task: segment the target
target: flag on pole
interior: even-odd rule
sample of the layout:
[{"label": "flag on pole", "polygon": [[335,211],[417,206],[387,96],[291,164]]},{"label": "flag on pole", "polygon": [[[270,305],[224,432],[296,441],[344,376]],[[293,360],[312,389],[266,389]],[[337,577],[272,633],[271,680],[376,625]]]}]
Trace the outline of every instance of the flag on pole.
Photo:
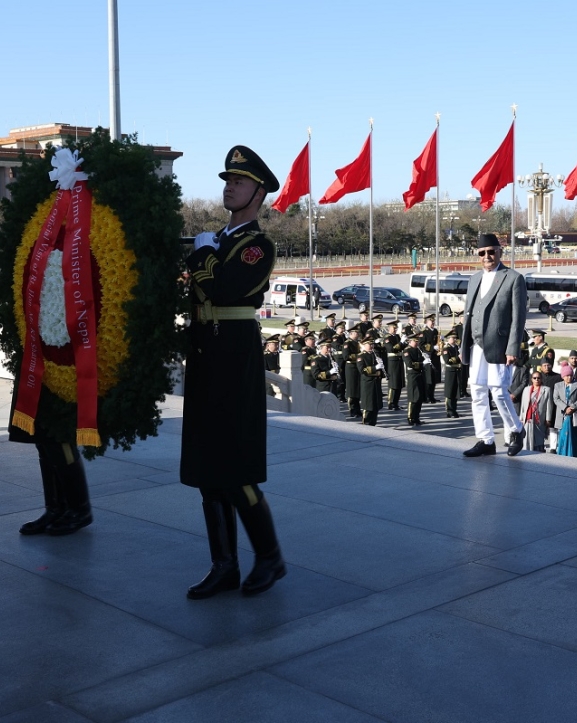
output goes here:
[{"label": "flag on pole", "polygon": [[408,190],[403,195],[403,199],[405,203],[405,210],[409,210],[412,206],[423,201],[427,192],[433,187],[437,185],[437,130],[436,128],[421,154],[414,160],[413,164],[412,181]]},{"label": "flag on pole", "polygon": [[574,200],[577,195],[577,167],[575,167],[567,177],[564,182],[565,188],[565,200]]},{"label": "flag on pole", "polygon": [[350,164],[342,168],[335,171],[337,178],[327,190],[324,195],[319,201],[319,204],[337,203],[344,195],[357,192],[370,187],[371,183],[371,136],[370,132],[358,157]]},{"label": "flag on pole", "polygon": [[471,185],[481,193],[481,209],[486,212],[493,204],[497,193],[503,188],[514,181],[514,132],[515,120],[502,144],[472,180]]},{"label": "flag on pole", "polygon": [[284,214],[289,206],[297,202],[301,197],[310,193],[309,152],[309,141],[296,158],[292,165],[284,185],[276,201],[272,204],[272,208]]}]

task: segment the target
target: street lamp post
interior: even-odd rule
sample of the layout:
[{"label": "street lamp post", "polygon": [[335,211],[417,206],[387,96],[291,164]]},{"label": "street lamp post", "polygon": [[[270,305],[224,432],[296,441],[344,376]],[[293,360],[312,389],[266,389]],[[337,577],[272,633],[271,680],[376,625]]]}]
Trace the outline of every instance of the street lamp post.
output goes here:
[{"label": "street lamp post", "polygon": [[453,222],[456,220],[460,220],[460,217],[456,217],[452,215],[451,215],[447,217],[443,217],[443,221],[448,220],[450,225],[449,230],[449,248],[452,249],[453,233]]},{"label": "street lamp post", "polygon": [[565,176],[559,175],[555,178],[542,170],[544,164],[540,163],[538,172],[524,176],[518,176],[517,180],[520,186],[526,186],[528,190],[528,226],[533,242],[533,257],[537,262],[538,271],[542,270],[542,256],[543,232],[549,233],[551,220],[552,196],[555,187],[561,187]]}]

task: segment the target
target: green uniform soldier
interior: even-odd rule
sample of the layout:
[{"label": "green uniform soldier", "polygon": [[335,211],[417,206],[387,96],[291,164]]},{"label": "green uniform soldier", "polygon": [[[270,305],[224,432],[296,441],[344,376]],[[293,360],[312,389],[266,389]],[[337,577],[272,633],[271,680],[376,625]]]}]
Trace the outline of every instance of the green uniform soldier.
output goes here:
[{"label": "green uniform soldier", "polygon": [[317,353],[315,345],[315,334],[311,332],[304,336],[304,345],[301,349],[302,360],[301,361],[301,369],[303,376],[303,383],[314,388],[316,386],[314,377],[313,377],[311,369],[311,361]]},{"label": "green uniform soldier", "polygon": [[360,375],[357,368],[357,357],[360,352],[359,335],[360,334],[359,323],[349,329],[349,337],[343,345],[343,360],[345,363],[345,376],[346,392],[349,409],[349,413],[351,417],[362,417],[360,402]]},{"label": "green uniform soldier", "polygon": [[330,353],[331,341],[328,337],[319,341],[317,346],[318,352],[311,360],[311,369],[316,385],[317,390],[320,392],[326,391],[337,395],[337,385],[339,376],[338,368]]},{"label": "green uniform soldier", "polygon": [[424,356],[419,347],[420,333],[411,335],[407,339],[407,346],[403,352],[407,383],[408,415],[408,423],[410,426],[423,424],[420,418],[421,409],[425,398]]},{"label": "green uniform soldier", "polygon": [[387,359],[388,381],[388,409],[396,411],[402,410],[399,403],[401,392],[405,385],[405,378],[402,352],[406,345],[401,342],[401,337],[397,334],[398,324],[396,321],[390,321],[387,326],[388,330],[384,338],[384,346]]},{"label": "green uniform soldier", "polygon": [[360,378],[360,402],[363,413],[363,424],[376,426],[379,410],[383,408],[382,387],[382,380],[384,373],[384,365],[374,352],[374,340],[371,335],[366,335],[361,342],[361,350],[357,357],[357,367]]},{"label": "green uniform soldier", "polygon": [[292,348],[296,333],[295,320],[291,319],[284,324],[287,330],[286,334],[281,337],[281,349],[284,351],[294,350]]},{"label": "green uniform soldier", "polygon": [[531,369],[531,373],[539,371],[540,373],[542,371],[541,366],[543,360],[547,359],[552,363],[554,363],[555,354],[554,350],[545,343],[545,338],[546,332],[540,329],[535,329],[533,332],[533,338],[534,344],[529,359],[529,365]]},{"label": "green uniform soldier", "polygon": [[364,338],[366,334],[372,327],[372,323],[369,319],[369,311],[364,311],[359,314],[360,318],[360,322],[358,323],[359,331],[360,338]]},{"label": "green uniform soldier", "polygon": [[332,338],[331,349],[331,355],[334,360],[335,361],[339,371],[339,378],[337,382],[337,387],[336,394],[341,402],[346,402],[345,369],[345,362],[343,358],[343,347],[346,340],[345,329],[345,322],[340,322],[335,326],[336,332]]},{"label": "green uniform soldier", "polygon": [[[459,398],[462,399],[470,396],[467,389],[469,374],[469,365],[461,363],[461,368],[458,376],[459,384]],[[463,335],[463,320],[464,312],[460,311],[457,315],[458,323],[453,327],[457,335],[456,342],[460,352]]]},{"label": "green uniform soldier", "polygon": [[419,347],[425,358],[425,369],[426,401],[430,403],[436,403],[439,401],[435,397],[435,385],[441,381],[441,366],[439,353],[439,336],[438,331],[434,326],[435,318],[435,314],[430,314],[425,319],[425,328],[420,332]]},{"label": "green uniform soldier", "polygon": [[300,352],[305,345],[305,337],[309,332],[309,323],[307,320],[296,325],[297,335],[293,338],[292,349],[299,352]]},{"label": "green uniform soldier", "polygon": [[446,343],[443,349],[442,355],[445,365],[445,371],[444,390],[446,414],[447,418],[458,418],[457,406],[457,402],[459,391],[459,375],[461,367],[461,361],[459,355],[459,348],[457,345],[457,332],[453,328],[446,336]]},{"label": "green uniform soldier", "polygon": [[327,326],[321,330],[318,337],[331,339],[336,333],[336,313],[334,312],[327,315],[325,318]]},{"label": "green uniform soldier", "polygon": [[[278,333],[267,338],[265,344],[264,356],[265,370],[273,373],[280,374],[280,356],[278,348],[279,348],[280,336]],[[275,392],[271,383],[267,379],[266,384],[266,393],[270,396],[275,396]]]}]

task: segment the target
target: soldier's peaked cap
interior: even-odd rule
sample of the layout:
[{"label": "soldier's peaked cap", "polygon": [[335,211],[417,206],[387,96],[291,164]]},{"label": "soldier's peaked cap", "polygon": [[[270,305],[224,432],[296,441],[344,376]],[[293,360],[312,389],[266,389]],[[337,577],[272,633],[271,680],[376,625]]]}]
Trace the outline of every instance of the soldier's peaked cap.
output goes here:
[{"label": "soldier's peaked cap", "polygon": [[225,160],[225,171],[218,174],[224,181],[229,174],[234,174],[248,177],[262,185],[267,193],[278,191],[280,185],[277,179],[272,172],[264,162],[256,153],[246,146],[238,145],[232,148],[228,153]]}]

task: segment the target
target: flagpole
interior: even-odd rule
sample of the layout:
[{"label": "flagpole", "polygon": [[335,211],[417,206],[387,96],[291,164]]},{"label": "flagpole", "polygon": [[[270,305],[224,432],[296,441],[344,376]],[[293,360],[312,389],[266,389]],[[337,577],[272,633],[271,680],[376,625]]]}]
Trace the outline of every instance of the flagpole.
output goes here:
[{"label": "flagpole", "polygon": [[309,305],[310,317],[311,323],[314,319],[313,284],[313,222],[311,173],[311,140],[312,130],[309,126],[308,131],[308,159],[309,203],[309,288]]},{"label": "flagpole", "polygon": [[373,314],[373,184],[372,161],[372,146],[373,124],[373,118],[369,118],[370,127],[369,158],[370,194],[369,217],[369,264],[370,286],[369,306],[371,319]]},{"label": "flagpole", "polygon": [[513,112],[513,123],[514,127],[513,134],[513,155],[512,162],[513,172],[512,195],[511,222],[511,241],[510,245],[511,255],[511,268],[515,269],[515,190],[516,186],[515,179],[515,139],[516,113],[517,105],[513,104],[511,107]]},{"label": "flagpole", "polygon": [[118,23],[117,0],[108,0],[108,32],[109,54],[109,70],[110,136],[112,140],[121,140],[121,131],[119,65]]},{"label": "flagpole", "polygon": [[439,303],[439,298],[440,272],[439,268],[440,260],[440,208],[439,197],[440,193],[439,186],[439,137],[440,133],[439,129],[440,123],[440,113],[435,113],[437,131],[436,148],[436,230],[435,228],[436,236],[435,256],[436,270],[436,287],[435,304],[436,308],[435,312],[436,318],[436,325],[438,325]]}]

